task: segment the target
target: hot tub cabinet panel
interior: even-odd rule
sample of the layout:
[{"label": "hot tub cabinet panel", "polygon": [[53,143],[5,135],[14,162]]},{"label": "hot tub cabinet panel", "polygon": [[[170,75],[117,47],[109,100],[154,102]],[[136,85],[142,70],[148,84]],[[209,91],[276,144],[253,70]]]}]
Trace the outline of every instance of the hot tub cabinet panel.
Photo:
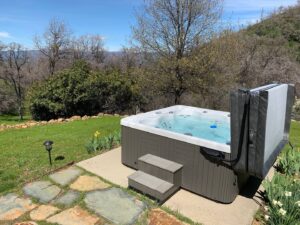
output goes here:
[{"label": "hot tub cabinet panel", "polygon": [[[144,131],[123,126],[122,127],[122,163],[133,168],[138,169],[137,164],[138,158],[146,154],[150,154],[176,162],[183,165],[182,172],[182,180],[181,187],[200,195],[224,203],[231,203],[238,194],[242,186],[243,182],[247,176],[235,173],[232,169],[212,162],[205,158],[200,151],[200,146],[173,139]],[[224,153],[226,158],[229,158],[229,154]]]}]

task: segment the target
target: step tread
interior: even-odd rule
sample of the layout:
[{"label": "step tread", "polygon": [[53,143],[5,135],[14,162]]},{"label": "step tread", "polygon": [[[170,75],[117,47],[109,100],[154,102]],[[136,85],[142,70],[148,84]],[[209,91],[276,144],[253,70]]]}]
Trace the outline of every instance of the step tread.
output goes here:
[{"label": "step tread", "polygon": [[163,158],[151,154],[147,154],[142,156],[137,160],[147,163],[165,170],[169,171],[173,173],[177,171],[183,167],[184,166],[180,164]]},{"label": "step tread", "polygon": [[129,176],[128,178],[153,190],[155,190],[162,194],[166,193],[168,191],[175,186],[172,184],[166,181],[141,171],[136,171],[136,172]]}]

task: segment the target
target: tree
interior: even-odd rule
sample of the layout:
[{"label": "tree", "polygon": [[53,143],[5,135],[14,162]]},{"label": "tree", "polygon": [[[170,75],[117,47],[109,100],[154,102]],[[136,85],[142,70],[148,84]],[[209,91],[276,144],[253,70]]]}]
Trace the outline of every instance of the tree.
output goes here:
[{"label": "tree", "polygon": [[47,58],[48,62],[48,66],[49,74],[53,75],[55,71],[57,63],[62,57],[66,52],[65,51],[67,48],[70,42],[70,35],[71,33],[69,29],[64,22],[56,19],[52,19],[42,37],[36,36],[34,39],[35,46],[39,49],[42,54]]},{"label": "tree", "polygon": [[[182,59],[189,56],[192,50],[201,43],[206,42],[209,38],[216,22],[220,16],[221,10],[220,0],[145,0],[144,10],[136,15],[137,21],[137,25],[133,29],[133,36],[146,53],[152,52],[157,55],[158,58],[163,61],[165,73],[169,76],[175,79],[173,83],[169,88],[169,92],[174,96],[174,103],[178,104],[183,93],[187,91],[188,87],[185,83],[185,72],[181,67]],[[169,64],[167,71],[166,68],[166,64]]]},{"label": "tree", "polygon": [[16,96],[17,100],[18,108],[18,113],[21,121],[23,118],[23,112],[24,90],[24,79],[25,75],[24,68],[27,63],[28,63],[29,59],[28,53],[26,49],[22,46],[20,44],[14,43],[10,43],[5,50],[2,56],[3,64],[2,68],[0,72],[0,79],[1,79],[7,84],[12,87]]},{"label": "tree", "polygon": [[105,50],[104,51],[103,37],[99,35],[81,35],[83,36],[73,38],[73,39],[71,43],[71,50],[73,57],[74,61],[79,60],[84,60],[93,61],[97,64],[103,63]]}]

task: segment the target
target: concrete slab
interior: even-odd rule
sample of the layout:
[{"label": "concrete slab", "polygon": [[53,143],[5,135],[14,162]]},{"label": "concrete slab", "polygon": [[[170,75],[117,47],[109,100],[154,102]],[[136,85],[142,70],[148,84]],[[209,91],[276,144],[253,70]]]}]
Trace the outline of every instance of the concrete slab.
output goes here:
[{"label": "concrete slab", "polygon": [[[258,192],[263,189],[259,181],[255,179],[248,183],[248,188],[240,194],[232,204],[221,204],[192,193],[182,189],[175,194],[168,200],[165,202],[164,206],[166,206],[181,213],[196,222],[202,223],[205,225],[246,225],[251,224],[255,213],[259,207],[258,203],[260,200]],[[127,177],[136,171],[121,164],[121,149],[117,148],[108,152],[84,161],[77,164],[78,166],[83,168],[90,172],[100,176],[116,184],[126,187],[128,186],[128,182]],[[272,167],[267,176],[270,180],[274,173],[274,169]]]},{"label": "concrete slab", "polygon": [[[258,192],[262,190],[262,185],[260,185],[260,181],[256,179],[250,179],[245,188],[237,197],[234,202],[230,204],[226,204],[218,203],[187,191],[182,189],[165,202],[164,205],[192,219],[193,221],[201,223],[205,225],[251,225],[255,214],[259,207],[258,202],[261,202],[260,196]],[[270,180],[274,173],[273,167],[269,172],[267,176]]]},{"label": "concrete slab", "polygon": [[136,171],[126,166],[124,166],[121,162],[121,148],[117,148],[112,150],[105,153],[84,161],[77,163],[77,167],[78,166],[88,171],[104,178],[114,183],[123,187],[127,187],[128,185],[128,181],[127,177]]}]

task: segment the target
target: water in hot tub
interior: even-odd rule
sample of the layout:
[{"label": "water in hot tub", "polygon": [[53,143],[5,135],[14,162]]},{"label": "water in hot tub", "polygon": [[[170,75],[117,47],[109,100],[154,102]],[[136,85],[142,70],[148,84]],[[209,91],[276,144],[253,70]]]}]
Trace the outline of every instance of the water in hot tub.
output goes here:
[{"label": "water in hot tub", "polygon": [[192,115],[178,114],[169,114],[161,115],[155,127],[183,134],[189,136],[191,136],[209,140],[212,141],[225,144],[230,144],[230,128],[229,119],[222,117],[211,117],[207,114]]}]

